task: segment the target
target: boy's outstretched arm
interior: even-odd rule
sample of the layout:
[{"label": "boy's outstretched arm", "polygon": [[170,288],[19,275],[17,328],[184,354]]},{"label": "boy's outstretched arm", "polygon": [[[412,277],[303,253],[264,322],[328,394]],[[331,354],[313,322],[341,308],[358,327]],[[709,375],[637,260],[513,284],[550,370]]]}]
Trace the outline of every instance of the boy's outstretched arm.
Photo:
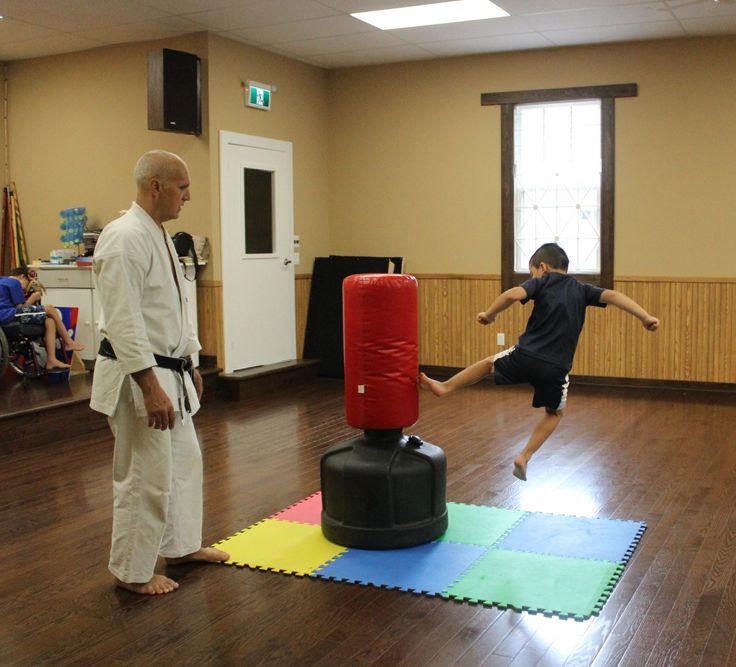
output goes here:
[{"label": "boy's outstretched arm", "polygon": [[515,303],[528,297],[526,290],[519,286],[515,286],[507,290],[497,297],[491,305],[486,311],[482,312],[477,315],[477,321],[481,324],[486,325],[491,323],[495,320],[496,316],[508,308]]},{"label": "boy's outstretched arm", "polygon": [[650,331],[655,331],[659,325],[659,319],[651,315],[641,306],[631,298],[615,290],[605,289],[601,295],[600,301],[604,303],[611,304],[635,316],[641,321],[644,328]]}]

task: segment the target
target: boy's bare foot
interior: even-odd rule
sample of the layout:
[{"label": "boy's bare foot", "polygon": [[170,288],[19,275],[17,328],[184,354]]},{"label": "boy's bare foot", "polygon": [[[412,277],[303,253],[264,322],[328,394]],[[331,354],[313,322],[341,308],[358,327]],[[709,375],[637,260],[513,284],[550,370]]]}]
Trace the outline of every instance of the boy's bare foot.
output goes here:
[{"label": "boy's bare foot", "polygon": [[219,549],[211,547],[204,547],[195,552],[181,557],[173,558],[166,558],[167,565],[175,565],[190,562],[224,562],[230,558],[229,554]]},{"label": "boy's bare foot", "polygon": [[63,363],[54,357],[48,359],[46,365],[46,370],[66,370],[70,368],[70,364]]},{"label": "boy's bare foot", "polygon": [[428,377],[423,371],[419,376],[418,382],[420,387],[430,391],[437,397],[443,396],[448,390],[445,385],[441,382]]},{"label": "boy's bare foot", "polygon": [[525,460],[520,456],[514,460],[514,466],[513,475],[519,479],[523,481],[527,481],[526,473],[527,469],[528,461]]},{"label": "boy's bare foot", "polygon": [[85,345],[72,340],[64,343],[64,351],[68,352],[71,351],[81,351],[85,349]]},{"label": "boy's bare foot", "polygon": [[169,593],[175,590],[179,587],[178,583],[171,579],[162,575],[154,574],[152,578],[147,582],[143,583],[132,583],[124,582],[116,578],[116,586],[138,594],[153,595]]}]

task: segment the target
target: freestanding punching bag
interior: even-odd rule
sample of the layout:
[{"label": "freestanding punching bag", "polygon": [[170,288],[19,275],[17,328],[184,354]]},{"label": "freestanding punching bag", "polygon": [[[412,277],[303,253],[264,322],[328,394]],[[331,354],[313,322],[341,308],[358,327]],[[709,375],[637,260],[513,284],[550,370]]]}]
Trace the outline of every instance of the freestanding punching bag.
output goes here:
[{"label": "freestanding punching bag", "polygon": [[446,503],[446,460],[443,450],[414,436],[403,436],[403,429],[415,423],[418,416],[418,328],[417,281],[413,276],[393,274],[364,274],[349,276],[343,283],[343,309],[346,415],[348,424],[364,431],[362,436],[330,448],[321,458],[322,530],[327,539],[339,545],[370,549],[388,549],[412,546],[431,541],[445,532],[448,522]]}]

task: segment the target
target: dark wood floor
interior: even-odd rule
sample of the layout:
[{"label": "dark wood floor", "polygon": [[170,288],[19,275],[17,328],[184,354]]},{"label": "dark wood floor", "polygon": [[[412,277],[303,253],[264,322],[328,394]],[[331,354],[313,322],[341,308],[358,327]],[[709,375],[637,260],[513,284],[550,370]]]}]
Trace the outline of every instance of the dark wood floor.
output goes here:
[{"label": "dark wood floor", "polygon": [[[183,566],[167,571],[180,581],[179,591],[151,599],[114,589],[106,567],[111,516],[111,439],[106,429],[65,440],[63,419],[47,442],[29,445],[20,437],[3,437],[0,449],[0,665],[439,665],[700,665],[736,665],[736,409],[733,395],[573,387],[566,416],[557,432],[532,463],[529,483],[514,480],[510,462],[528,433],[533,415],[527,390],[483,384],[439,401],[423,393],[420,422],[410,431],[444,448],[448,458],[448,498],[456,502],[646,521],[649,527],[616,589],[599,616],[582,623],[366,587],[298,578],[225,566]],[[211,544],[319,489],[319,457],[329,446],[356,435],[344,422],[341,382],[323,379],[290,391],[234,402],[210,401],[196,419],[206,464],[205,540]]]}]

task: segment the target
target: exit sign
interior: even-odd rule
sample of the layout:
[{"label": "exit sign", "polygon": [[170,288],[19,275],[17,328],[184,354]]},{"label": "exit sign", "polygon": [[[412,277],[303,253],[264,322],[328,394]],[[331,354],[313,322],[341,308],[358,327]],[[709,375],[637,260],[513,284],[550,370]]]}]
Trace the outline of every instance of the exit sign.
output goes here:
[{"label": "exit sign", "polygon": [[245,101],[248,106],[264,110],[270,110],[271,106],[271,97],[272,91],[270,85],[249,81],[245,87]]}]

